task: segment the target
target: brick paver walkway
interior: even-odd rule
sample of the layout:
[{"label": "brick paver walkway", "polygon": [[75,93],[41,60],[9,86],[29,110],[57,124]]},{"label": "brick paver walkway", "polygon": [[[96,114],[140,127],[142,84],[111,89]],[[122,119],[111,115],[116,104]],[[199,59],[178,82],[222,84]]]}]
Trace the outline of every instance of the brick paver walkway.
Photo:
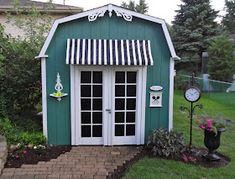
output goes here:
[{"label": "brick paver walkway", "polygon": [[82,178],[87,179],[102,179],[106,178],[111,175],[116,169],[132,159],[141,151],[141,148],[137,147],[124,146],[120,147],[107,147],[97,146],[93,147],[89,146],[72,147],[71,151],[61,155],[57,159],[53,159],[47,162],[40,162],[34,165],[24,165],[20,168],[5,168],[2,174],[1,179],[30,179],[34,178],[37,179],[58,178],[65,179],[70,178],[74,178],[78,179]]}]

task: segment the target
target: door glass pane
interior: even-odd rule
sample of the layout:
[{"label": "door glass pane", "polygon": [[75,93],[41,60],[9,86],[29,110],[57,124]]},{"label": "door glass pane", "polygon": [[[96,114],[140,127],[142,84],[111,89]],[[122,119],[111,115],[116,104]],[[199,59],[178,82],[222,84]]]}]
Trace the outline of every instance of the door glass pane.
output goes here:
[{"label": "door glass pane", "polygon": [[102,85],[94,85],[93,88],[93,97],[102,97]]},{"label": "door glass pane", "polygon": [[115,136],[124,136],[124,125],[115,125]]},{"label": "door glass pane", "polygon": [[81,85],[81,97],[91,97],[91,86],[89,85]]},{"label": "door glass pane", "polygon": [[127,110],[135,110],[136,106],[136,99],[127,99]]},{"label": "door glass pane", "polygon": [[126,125],[126,134],[127,136],[131,136],[135,135],[135,125],[134,124],[132,125]]},{"label": "door glass pane", "polygon": [[116,72],[115,78],[115,82],[118,83],[125,83],[125,72]]},{"label": "door glass pane", "polygon": [[125,99],[115,99],[115,110],[124,110],[125,108]]},{"label": "door glass pane", "polygon": [[127,95],[128,97],[132,97],[136,96],[136,85],[128,85],[127,88]]},{"label": "door glass pane", "polygon": [[136,72],[127,72],[127,83],[136,83]]},{"label": "door glass pane", "polygon": [[93,124],[102,124],[102,112],[93,112]]},{"label": "door glass pane", "polygon": [[102,125],[96,125],[94,126],[93,127],[93,137],[102,137]]},{"label": "door glass pane", "polygon": [[81,99],[81,110],[91,110],[91,99]]},{"label": "door glass pane", "polygon": [[134,123],[135,121],[135,112],[127,112],[126,115],[126,122],[129,123],[127,122],[131,123]]},{"label": "door glass pane", "polygon": [[81,123],[84,124],[90,124],[91,122],[91,113],[89,112],[82,112],[81,115]]},{"label": "door glass pane", "polygon": [[102,110],[102,99],[93,99],[93,110]]},{"label": "door glass pane", "polygon": [[82,73],[81,71],[81,83],[91,83],[91,72],[87,71],[83,71]]},{"label": "door glass pane", "polygon": [[125,85],[115,85],[115,96],[118,97],[124,97],[125,95]]},{"label": "door glass pane", "polygon": [[115,123],[124,123],[124,117],[125,113],[123,112],[115,112]]},{"label": "door glass pane", "polygon": [[81,135],[83,137],[91,137],[91,126],[90,125],[88,126],[84,126],[80,127],[82,128],[81,132],[82,130]]},{"label": "door glass pane", "polygon": [[102,72],[98,72],[97,71],[93,72],[93,83],[102,83]]}]

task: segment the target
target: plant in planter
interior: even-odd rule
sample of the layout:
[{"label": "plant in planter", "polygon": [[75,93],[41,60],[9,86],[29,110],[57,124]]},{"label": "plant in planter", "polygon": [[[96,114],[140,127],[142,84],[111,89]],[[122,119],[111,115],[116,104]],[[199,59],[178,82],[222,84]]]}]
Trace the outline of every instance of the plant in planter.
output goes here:
[{"label": "plant in planter", "polygon": [[213,119],[205,116],[201,116],[197,121],[201,129],[204,130],[204,144],[207,148],[208,149],[208,153],[205,155],[204,156],[207,160],[212,161],[216,161],[220,160],[220,157],[215,153],[216,149],[218,149],[220,145],[220,139],[221,133],[225,131],[225,121],[221,119]]}]

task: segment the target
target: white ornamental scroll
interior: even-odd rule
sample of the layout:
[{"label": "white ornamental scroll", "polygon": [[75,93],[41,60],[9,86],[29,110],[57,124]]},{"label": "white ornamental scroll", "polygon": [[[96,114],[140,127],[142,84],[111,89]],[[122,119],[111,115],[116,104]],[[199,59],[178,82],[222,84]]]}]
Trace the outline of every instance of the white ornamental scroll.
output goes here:
[{"label": "white ornamental scroll", "polygon": [[117,8],[113,7],[111,4],[106,7],[102,8],[92,11],[92,12],[89,16],[88,14],[88,19],[90,22],[94,21],[99,17],[103,17],[107,10],[109,13],[109,17],[113,16],[112,15],[113,10],[114,11],[118,17],[123,17],[124,19],[125,20],[131,22],[132,20],[132,15],[129,14],[124,10]]}]

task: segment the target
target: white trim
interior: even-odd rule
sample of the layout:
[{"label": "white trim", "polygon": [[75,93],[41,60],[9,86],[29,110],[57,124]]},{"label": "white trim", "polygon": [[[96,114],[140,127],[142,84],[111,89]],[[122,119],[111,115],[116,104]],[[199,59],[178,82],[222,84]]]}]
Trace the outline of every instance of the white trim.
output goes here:
[{"label": "white trim", "polygon": [[75,67],[74,65],[70,65],[70,87],[71,91],[70,91],[71,113],[71,145],[76,145],[76,139],[75,141],[76,137],[76,117],[75,113],[76,115],[75,100],[76,100],[75,97],[75,83],[76,85],[75,80]]},{"label": "white trim", "polygon": [[169,132],[173,127],[173,105],[174,89],[174,59],[172,58],[170,58],[170,65],[169,69],[170,67],[169,71],[170,69],[169,84],[169,118],[168,123],[169,121],[168,128]]},{"label": "white trim", "polygon": [[44,55],[42,56],[36,56],[35,59],[48,58],[48,55]]},{"label": "white trim", "polygon": [[140,133],[141,133],[140,138],[140,144],[145,144],[145,127],[146,119],[145,115],[146,105],[146,93],[147,77],[147,66],[143,66],[142,69],[142,87],[143,85],[142,90],[142,97],[141,101],[142,99],[141,105],[142,103],[142,109],[143,109],[141,114],[141,118],[140,125],[141,126]]},{"label": "white trim", "polygon": [[48,138],[47,123],[47,96],[46,79],[46,58],[44,57],[42,58],[41,59],[41,74],[42,90],[42,108],[43,124],[43,133],[46,138]]},{"label": "white trim", "polygon": [[45,54],[54,35],[57,28],[59,24],[65,23],[71,21],[85,17],[98,11],[104,10],[105,11],[109,10],[110,5],[111,5],[113,10],[116,12],[120,12],[120,11],[125,14],[128,14],[135,17],[149,21],[162,25],[163,31],[167,41],[168,46],[170,50],[171,55],[173,58],[177,58],[168,30],[166,24],[166,22],[162,19],[147,15],[146,15],[132,11],[110,4],[109,3],[108,5],[90,10],[80,13],[66,17],[56,20],[53,25],[50,31],[42,48],[39,54],[39,57],[45,56]]}]

